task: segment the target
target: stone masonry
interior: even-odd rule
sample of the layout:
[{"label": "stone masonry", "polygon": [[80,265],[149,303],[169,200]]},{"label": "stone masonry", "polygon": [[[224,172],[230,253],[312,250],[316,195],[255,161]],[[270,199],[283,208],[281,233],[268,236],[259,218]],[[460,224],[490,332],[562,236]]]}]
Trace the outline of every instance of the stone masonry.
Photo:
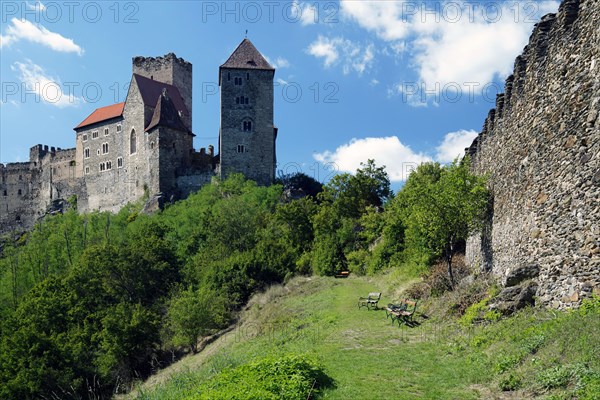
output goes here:
[{"label": "stone masonry", "polygon": [[541,304],[561,309],[579,305],[582,298],[600,290],[600,0],[564,0],[557,14],[546,15],[536,26],[524,51],[516,60],[513,74],[506,79],[505,93],[498,96],[495,109],[490,111],[482,131],[467,151],[472,156],[474,172],[490,175],[489,186],[493,195],[487,227],[469,239],[467,245],[467,260],[471,264],[493,272],[506,286],[512,286],[515,276],[522,275],[537,284],[536,297]]},{"label": "stone masonry", "polygon": [[132,77],[126,101],[97,109],[75,128],[75,148],[66,150],[40,145],[31,148],[29,162],[0,164],[0,233],[30,229],[38,219],[49,213],[60,212],[69,199],[76,199],[78,210],[85,213],[97,210],[116,212],[129,202],[134,202],[145,196],[156,203],[148,208],[185,197],[211,181],[214,176],[225,176],[229,173],[239,172],[263,185],[271,184],[274,178],[276,129],[273,124],[273,80],[275,72],[249,40],[245,39],[218,72],[222,78],[220,154],[215,155],[213,146],[197,151],[193,148],[192,115],[192,64],[170,53],[162,57],[133,57],[132,62]]}]

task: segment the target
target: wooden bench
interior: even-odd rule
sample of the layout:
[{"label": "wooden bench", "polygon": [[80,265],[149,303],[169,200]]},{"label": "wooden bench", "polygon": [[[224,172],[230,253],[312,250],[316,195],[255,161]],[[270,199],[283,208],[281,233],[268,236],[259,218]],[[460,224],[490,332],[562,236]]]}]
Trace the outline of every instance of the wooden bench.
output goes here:
[{"label": "wooden bench", "polygon": [[348,277],[350,272],[348,271],[342,271],[336,274],[335,273],[335,278],[346,278]]},{"label": "wooden bench", "polygon": [[385,313],[389,313],[393,324],[396,319],[398,322],[398,326],[402,321],[408,325],[412,322],[413,315],[415,314],[417,307],[417,301],[405,300],[402,303],[405,307],[392,308],[388,306]]},{"label": "wooden bench", "polygon": [[367,297],[359,297],[358,303],[358,307],[366,306],[367,308],[368,310],[372,305],[376,310],[378,306],[378,301],[379,301],[381,297],[381,293],[379,292],[370,292]]},{"label": "wooden bench", "polygon": [[392,312],[396,312],[406,310],[407,307],[406,300],[404,300],[399,303],[395,304],[391,303],[388,304],[385,310],[386,312],[386,318],[388,318],[392,316]]}]

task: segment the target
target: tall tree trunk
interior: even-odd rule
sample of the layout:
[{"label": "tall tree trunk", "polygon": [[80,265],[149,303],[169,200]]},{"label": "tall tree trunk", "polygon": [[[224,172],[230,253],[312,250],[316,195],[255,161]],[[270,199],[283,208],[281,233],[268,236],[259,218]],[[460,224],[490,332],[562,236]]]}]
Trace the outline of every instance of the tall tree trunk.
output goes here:
[{"label": "tall tree trunk", "polygon": [[446,249],[446,256],[447,266],[450,283],[451,290],[454,290],[454,283],[455,285],[452,266],[453,248],[453,242],[451,239]]}]

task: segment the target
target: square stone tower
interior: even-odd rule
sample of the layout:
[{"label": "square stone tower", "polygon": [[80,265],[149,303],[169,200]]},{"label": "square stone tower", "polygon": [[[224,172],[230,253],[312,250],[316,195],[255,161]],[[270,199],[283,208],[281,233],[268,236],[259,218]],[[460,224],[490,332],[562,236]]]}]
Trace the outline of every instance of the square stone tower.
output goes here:
[{"label": "square stone tower", "polygon": [[225,178],[229,173],[243,173],[246,178],[254,180],[261,185],[268,185],[273,182],[275,175],[276,153],[276,129],[273,122],[274,114],[273,81],[275,70],[248,39],[244,39],[225,63],[219,67],[219,80],[221,99],[221,122],[219,148],[221,177]]}]

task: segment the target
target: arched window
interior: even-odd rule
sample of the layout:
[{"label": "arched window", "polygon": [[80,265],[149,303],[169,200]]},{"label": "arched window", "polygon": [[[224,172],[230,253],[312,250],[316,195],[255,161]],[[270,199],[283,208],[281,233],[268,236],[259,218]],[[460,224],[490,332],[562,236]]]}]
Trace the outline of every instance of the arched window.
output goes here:
[{"label": "arched window", "polygon": [[18,194],[19,196],[22,195],[22,190],[20,189],[18,189]]},{"label": "arched window", "polygon": [[130,154],[132,154],[136,153],[137,149],[137,138],[136,134],[135,129],[133,129],[131,130],[130,141]]},{"label": "arched window", "polygon": [[252,122],[249,120],[245,120],[247,121],[243,121],[242,128],[243,131],[246,132],[251,132],[252,130]]}]

